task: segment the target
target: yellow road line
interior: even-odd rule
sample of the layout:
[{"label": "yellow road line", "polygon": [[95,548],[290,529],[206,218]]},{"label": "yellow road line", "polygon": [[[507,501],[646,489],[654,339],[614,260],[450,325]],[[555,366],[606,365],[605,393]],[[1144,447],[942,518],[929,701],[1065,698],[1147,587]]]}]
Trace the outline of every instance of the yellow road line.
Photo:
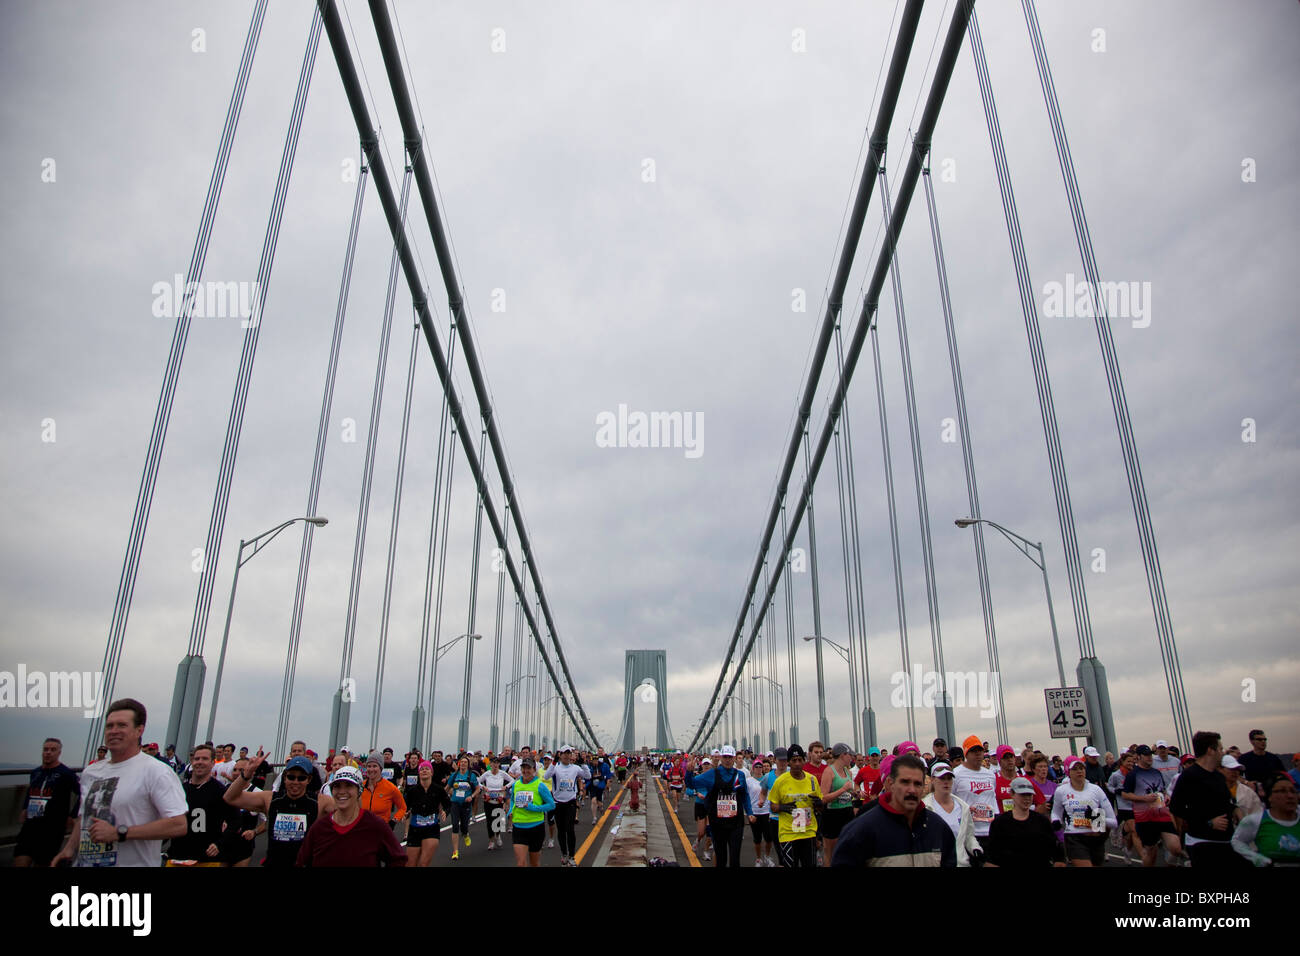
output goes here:
[{"label": "yellow road line", "polygon": [[578,850],[574,858],[576,864],[580,865],[585,855],[595,840],[610,814],[614,804],[621,802],[621,797],[626,788],[626,782],[617,795],[611,800],[607,801],[606,808],[596,825]]},{"label": "yellow road line", "polygon": [[667,797],[660,779],[656,777],[655,780],[666,810],[671,816],[675,827],[684,849],[691,867],[699,868],[701,865],[693,850],[692,844],[688,840],[678,817],[676,813],[669,804]]}]

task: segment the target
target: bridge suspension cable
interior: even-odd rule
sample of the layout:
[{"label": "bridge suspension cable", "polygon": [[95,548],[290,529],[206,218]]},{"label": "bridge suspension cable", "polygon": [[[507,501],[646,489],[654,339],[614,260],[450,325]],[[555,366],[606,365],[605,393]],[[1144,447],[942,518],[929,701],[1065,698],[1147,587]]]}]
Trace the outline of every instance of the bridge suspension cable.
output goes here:
[{"label": "bridge suspension cable", "polygon": [[[101,670],[104,675],[102,697],[113,700],[115,685],[160,463],[189,331],[195,295],[200,286],[212,231],[245,95],[269,0],[256,0],[228,107],[191,257],[187,270],[182,303],[174,303],[177,316],[136,501]],[[83,763],[88,765],[103,738],[105,716],[101,715],[90,720]]]}]

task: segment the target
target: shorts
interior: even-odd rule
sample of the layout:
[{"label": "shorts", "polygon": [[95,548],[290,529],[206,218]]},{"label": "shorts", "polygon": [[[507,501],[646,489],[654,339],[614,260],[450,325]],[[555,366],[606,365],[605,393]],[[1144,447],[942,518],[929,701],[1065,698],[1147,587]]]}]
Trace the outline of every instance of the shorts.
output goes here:
[{"label": "shorts", "polygon": [[1116,812],[1118,822],[1122,824],[1126,821],[1135,820],[1134,811],[1132,810],[1117,809]]},{"label": "shorts", "polygon": [[407,834],[405,846],[413,848],[419,848],[424,840],[428,839],[440,840],[440,828],[437,826],[429,826],[427,827],[410,827]]},{"label": "shorts", "polygon": [[698,802],[694,804],[694,819],[698,821],[699,820],[708,818],[708,812],[707,805]]},{"label": "shorts", "polygon": [[20,833],[14,849],[14,856],[29,856],[36,866],[47,866],[63,847],[66,837],[57,833],[46,835],[39,832],[32,832],[35,828],[25,828]]},{"label": "shorts", "polygon": [[513,845],[525,845],[530,853],[539,853],[543,847],[545,826],[539,824],[531,826],[514,826],[512,839]]},{"label": "shorts", "polygon": [[837,839],[842,830],[853,818],[853,811],[851,807],[844,808],[833,808],[825,810],[820,819],[818,833],[828,839]]},{"label": "shorts", "polygon": [[779,818],[777,814],[769,814],[767,818],[766,830],[767,842],[773,844],[778,843],[779,831]]},{"label": "shorts", "polygon": [[587,791],[587,795],[593,800],[599,802],[603,802],[605,793],[605,787],[593,788]]},{"label": "shorts", "polygon": [[678,791],[679,792],[683,790],[683,784],[670,784],[670,789],[674,791]]},{"label": "shorts", "polygon": [[1064,847],[1067,860],[1089,860],[1093,866],[1104,866],[1106,858],[1106,833],[1065,833],[1064,838]]},{"label": "shorts", "polygon": [[751,829],[755,844],[760,844],[764,842],[773,842],[769,839],[768,830],[768,814],[763,814],[759,815],[755,815],[755,822],[751,824]]},{"label": "shorts", "polygon": [[1137,821],[1136,826],[1136,831],[1143,847],[1155,847],[1161,843],[1161,834],[1168,833],[1172,834],[1176,833],[1172,823],[1168,821]]}]

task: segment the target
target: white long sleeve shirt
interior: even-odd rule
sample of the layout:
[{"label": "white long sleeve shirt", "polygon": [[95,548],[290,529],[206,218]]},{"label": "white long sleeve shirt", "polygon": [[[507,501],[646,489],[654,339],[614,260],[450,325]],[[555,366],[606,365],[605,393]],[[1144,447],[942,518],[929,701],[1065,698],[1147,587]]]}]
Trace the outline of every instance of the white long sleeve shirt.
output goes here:
[{"label": "white long sleeve shirt", "polygon": [[1117,828],[1118,824],[1114,809],[1104,791],[1094,783],[1086,782],[1082,790],[1076,790],[1068,780],[1057,787],[1053,797],[1052,820],[1063,822],[1065,834],[1103,833],[1109,828]]}]

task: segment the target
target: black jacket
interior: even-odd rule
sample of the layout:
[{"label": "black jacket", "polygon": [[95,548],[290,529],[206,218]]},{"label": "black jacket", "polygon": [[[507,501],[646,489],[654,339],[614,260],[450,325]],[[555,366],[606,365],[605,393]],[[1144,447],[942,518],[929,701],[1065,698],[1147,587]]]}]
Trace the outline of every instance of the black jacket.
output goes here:
[{"label": "black jacket", "polygon": [[909,829],[906,817],[892,805],[889,794],[883,794],[874,808],[859,815],[842,830],[830,865],[837,867],[884,866],[926,867],[956,867],[956,843],[951,828],[937,815],[920,805]]}]

